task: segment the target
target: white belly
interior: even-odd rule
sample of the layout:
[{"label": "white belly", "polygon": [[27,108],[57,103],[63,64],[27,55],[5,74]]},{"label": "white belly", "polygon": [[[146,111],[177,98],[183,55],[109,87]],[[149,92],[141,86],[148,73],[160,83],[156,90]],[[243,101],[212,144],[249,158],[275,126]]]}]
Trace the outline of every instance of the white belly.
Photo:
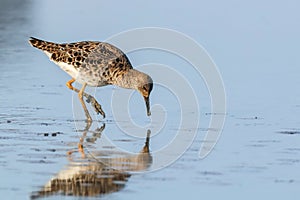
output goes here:
[{"label": "white belly", "polygon": [[79,83],[82,84],[87,83],[87,85],[94,87],[98,87],[102,86],[107,85],[107,83],[102,81],[95,77],[91,77],[86,73],[78,71],[74,66],[64,62],[57,62],[51,59],[52,54],[47,52],[44,53],[50,58],[50,60],[56,64],[64,71],[68,74]]},{"label": "white belly", "polygon": [[66,63],[62,62],[55,62],[54,60],[55,65],[56,64],[63,70],[67,73],[73,78],[76,80],[77,80],[77,79],[79,75],[79,74],[78,70],[75,69],[73,65],[70,65]]},{"label": "white belly", "polygon": [[59,67],[67,73],[74,79],[79,83],[82,84],[87,83],[88,86],[97,87],[102,86],[107,84],[101,84],[101,80],[99,83],[99,80],[92,77],[90,77],[86,74],[75,69],[73,65],[70,65],[66,63],[62,62],[55,62]]},{"label": "white belly", "polygon": [[51,59],[52,53],[50,53],[46,51],[43,52],[48,56],[50,60],[56,64],[63,70],[67,73],[73,78],[76,80],[79,74],[78,70],[75,69],[73,65],[70,65],[66,63],[62,62],[57,62]]}]

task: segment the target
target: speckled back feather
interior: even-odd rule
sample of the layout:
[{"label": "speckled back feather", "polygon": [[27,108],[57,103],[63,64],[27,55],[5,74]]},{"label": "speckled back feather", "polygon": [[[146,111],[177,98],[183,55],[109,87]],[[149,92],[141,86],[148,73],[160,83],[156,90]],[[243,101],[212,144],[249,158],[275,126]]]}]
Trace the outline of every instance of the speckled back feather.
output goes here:
[{"label": "speckled back feather", "polygon": [[[48,55],[50,59],[56,63],[62,62],[73,66],[76,70],[80,71],[82,75],[88,75],[92,77],[101,77],[105,79],[97,80],[101,83],[95,85],[111,84],[120,76],[127,72],[130,69],[132,69],[132,65],[127,57],[121,50],[114,46],[110,44],[102,42],[86,41],[71,43],[67,43],[59,44],[45,41],[35,38],[31,37],[29,41],[31,45],[43,51]],[[93,82],[97,82],[96,78],[95,78]]]},{"label": "speckled back feather", "polygon": [[71,90],[71,83],[75,80],[83,85],[79,93],[80,100],[84,109],[88,121],[92,120],[84,103],[82,97],[82,93],[86,86],[99,87],[112,84],[120,87],[138,90],[144,98],[146,104],[147,114],[149,117],[151,114],[150,109],[149,96],[153,87],[153,81],[150,76],[133,68],[127,56],[118,48],[110,44],[102,42],[87,41],[72,43],[59,44],[40,40],[32,37],[29,41],[31,45],[43,51],[51,60],[72,77],[72,78],[67,85]]}]

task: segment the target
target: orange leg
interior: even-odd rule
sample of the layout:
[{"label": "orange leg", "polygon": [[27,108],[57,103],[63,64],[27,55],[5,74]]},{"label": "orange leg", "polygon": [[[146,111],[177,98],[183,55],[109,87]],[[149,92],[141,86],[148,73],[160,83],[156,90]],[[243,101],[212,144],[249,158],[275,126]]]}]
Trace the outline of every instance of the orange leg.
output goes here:
[{"label": "orange leg", "polygon": [[[66,85],[69,89],[74,90],[74,87],[72,85],[75,81],[75,79],[72,79],[66,83]],[[76,89],[76,88],[75,87],[75,89]]]},{"label": "orange leg", "polygon": [[[104,118],[105,118],[105,114],[104,111],[103,111],[101,106],[94,97],[88,94],[83,91],[82,90],[82,95],[86,97],[87,99],[86,101],[89,103],[91,103],[95,110],[97,114],[101,114],[103,117]],[[72,79],[66,83],[66,86],[70,89],[78,93],[80,92],[80,90],[72,86],[72,85],[75,81],[75,79]]]},{"label": "orange leg", "polygon": [[84,110],[87,120],[87,122],[90,122],[88,123],[92,122],[92,119],[85,104],[83,100],[83,94],[85,89],[87,85],[87,83],[84,83],[78,94],[78,96]]}]

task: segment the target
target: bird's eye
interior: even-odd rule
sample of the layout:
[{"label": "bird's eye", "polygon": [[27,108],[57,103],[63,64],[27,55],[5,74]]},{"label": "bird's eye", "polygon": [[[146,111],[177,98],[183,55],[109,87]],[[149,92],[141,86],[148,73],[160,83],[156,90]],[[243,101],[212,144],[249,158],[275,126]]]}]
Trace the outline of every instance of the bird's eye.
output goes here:
[{"label": "bird's eye", "polygon": [[143,86],[143,90],[146,91],[147,91],[147,90],[146,86]]}]

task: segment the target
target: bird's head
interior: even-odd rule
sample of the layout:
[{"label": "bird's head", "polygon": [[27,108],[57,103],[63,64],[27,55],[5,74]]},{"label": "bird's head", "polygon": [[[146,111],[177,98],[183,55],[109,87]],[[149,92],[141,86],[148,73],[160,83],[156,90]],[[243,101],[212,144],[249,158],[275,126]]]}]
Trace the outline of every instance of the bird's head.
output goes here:
[{"label": "bird's head", "polygon": [[150,102],[149,100],[150,94],[153,88],[153,82],[150,76],[146,74],[144,74],[144,75],[139,81],[139,85],[137,89],[141,94],[144,98],[146,106],[147,111],[147,115],[149,116],[151,115],[150,106]]},{"label": "bird's head", "polygon": [[150,104],[149,100],[150,94],[153,88],[153,82],[152,78],[148,75],[144,73],[134,69],[130,69],[116,80],[113,84],[125,88],[134,89],[138,91],[144,98],[146,106],[147,111],[147,115],[149,116],[151,115],[150,108]]}]

